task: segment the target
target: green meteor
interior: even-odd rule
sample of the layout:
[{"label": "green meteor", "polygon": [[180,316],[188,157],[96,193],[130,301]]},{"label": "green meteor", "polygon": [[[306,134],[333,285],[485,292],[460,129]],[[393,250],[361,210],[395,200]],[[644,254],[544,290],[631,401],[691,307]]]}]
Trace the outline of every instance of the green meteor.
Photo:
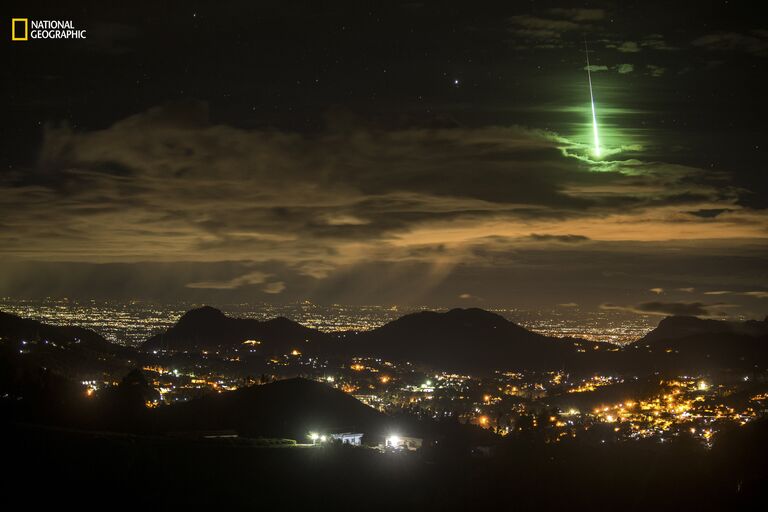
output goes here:
[{"label": "green meteor", "polygon": [[585,39],[585,48],[587,68],[590,96],[592,116],[592,122],[594,141],[594,149],[593,151],[595,156],[599,157],[601,153],[597,123],[596,112],[591,79],[591,74],[588,53],[587,41]]}]

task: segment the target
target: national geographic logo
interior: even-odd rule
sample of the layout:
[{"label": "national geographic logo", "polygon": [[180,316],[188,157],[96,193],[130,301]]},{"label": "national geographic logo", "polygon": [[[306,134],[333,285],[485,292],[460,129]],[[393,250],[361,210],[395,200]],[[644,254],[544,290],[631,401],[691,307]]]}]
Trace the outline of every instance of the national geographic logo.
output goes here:
[{"label": "national geographic logo", "polygon": [[24,41],[42,39],[86,39],[86,30],[76,28],[72,20],[30,20],[27,18],[12,18],[11,23],[11,41]]}]

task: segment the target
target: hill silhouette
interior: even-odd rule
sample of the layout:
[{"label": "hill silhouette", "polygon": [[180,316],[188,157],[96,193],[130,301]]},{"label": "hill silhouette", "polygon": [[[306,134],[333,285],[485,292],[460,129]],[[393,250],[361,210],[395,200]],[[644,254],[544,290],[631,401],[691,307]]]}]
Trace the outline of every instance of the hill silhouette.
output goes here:
[{"label": "hill silhouette", "polygon": [[671,316],[661,320],[658,326],[641,339],[637,343],[652,343],[662,340],[666,341],[674,339],[684,338],[689,336],[705,334],[710,335],[721,335],[725,334],[758,337],[768,335],[768,319],[761,321],[750,320],[745,322],[705,319],[689,316]]},{"label": "hill silhouette", "polygon": [[250,347],[262,354],[285,354],[296,348],[302,352],[327,352],[335,340],[329,335],[304,326],[286,318],[280,317],[265,321],[229,317],[219,310],[208,305],[187,312],[170,328],[163,333],[151,337],[141,347],[145,350],[192,350],[240,347],[245,341],[251,340],[258,343]]},{"label": "hill silhouette", "polygon": [[117,354],[132,353],[131,349],[110,342],[97,333],[89,329],[73,326],[62,326],[47,324],[36,320],[20,317],[11,313],[0,312],[0,337],[9,341],[24,341],[34,344],[55,344],[65,348],[83,348],[96,351]]},{"label": "hill silhouette", "polygon": [[494,313],[479,309],[454,309],[443,313],[426,311],[407,315],[374,330],[360,333],[348,345],[358,355],[366,355],[428,363],[441,368],[470,370],[558,368],[564,366],[580,365],[593,358],[593,354],[601,349],[606,352],[615,346],[608,344],[572,338],[553,338],[530,331]]},{"label": "hill silhouette", "polygon": [[74,326],[60,326],[47,324],[36,320],[24,318],[0,311],[0,340],[16,354],[23,354],[28,364],[55,371],[66,376],[81,376],[85,373],[96,375],[115,372],[121,374],[125,372],[126,365],[136,360],[139,355],[135,349],[110,342],[92,330]]},{"label": "hill silhouette", "polygon": [[624,352],[645,355],[645,357],[636,357],[637,361],[646,361],[645,369],[681,369],[701,371],[715,369],[729,369],[748,370],[768,367],[768,320],[739,322],[696,318],[680,316],[664,318],[656,328],[641,339],[627,346]]},{"label": "hill silhouette", "polygon": [[147,340],[143,346],[145,350],[167,349],[178,350],[210,349],[218,347],[237,347],[247,340],[259,341],[258,351],[263,354],[285,354],[296,348],[305,353],[333,356],[371,356],[425,363],[447,369],[475,370],[490,371],[496,369],[577,367],[592,364],[598,351],[609,352],[615,345],[572,338],[553,338],[532,332],[494,313],[479,309],[454,309],[447,312],[425,311],[406,315],[371,331],[354,332],[332,335],[308,328],[282,317],[266,321],[228,317],[217,309],[208,306],[186,312],[170,329]]},{"label": "hill silhouette", "polygon": [[323,432],[338,430],[384,433],[388,422],[387,417],[348,394],[322,383],[301,378],[293,378],[268,384],[248,387],[154,410],[152,422],[155,428],[163,432],[186,431],[202,431],[232,429],[244,434],[253,436],[286,437],[306,442],[309,431]]}]

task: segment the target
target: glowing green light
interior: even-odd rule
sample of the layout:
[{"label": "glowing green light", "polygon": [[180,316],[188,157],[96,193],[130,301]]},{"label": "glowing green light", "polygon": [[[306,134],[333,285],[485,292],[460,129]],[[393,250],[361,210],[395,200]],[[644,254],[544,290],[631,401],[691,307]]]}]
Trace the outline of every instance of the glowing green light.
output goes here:
[{"label": "glowing green light", "polygon": [[594,102],[592,99],[592,121],[594,141],[594,154],[599,157],[601,153],[599,138],[597,122]]},{"label": "glowing green light", "polygon": [[599,157],[601,153],[598,130],[595,105],[591,77],[591,73],[588,55],[588,48],[585,40],[586,58],[590,95],[592,118],[592,122],[594,142],[594,147],[593,152],[596,157]]}]

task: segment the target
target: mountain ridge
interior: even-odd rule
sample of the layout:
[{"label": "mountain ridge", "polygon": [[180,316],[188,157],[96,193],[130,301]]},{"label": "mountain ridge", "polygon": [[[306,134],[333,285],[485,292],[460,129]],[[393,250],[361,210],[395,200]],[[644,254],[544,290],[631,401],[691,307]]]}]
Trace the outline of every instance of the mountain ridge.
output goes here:
[{"label": "mountain ridge", "polygon": [[164,332],[151,337],[142,344],[142,350],[153,350],[164,349],[169,350],[212,349],[220,347],[237,347],[248,341],[253,341],[256,350],[265,354],[285,353],[294,350],[307,351],[322,350],[333,341],[331,336],[318,330],[307,327],[284,317],[278,317],[263,321],[255,319],[229,317],[219,310],[210,306],[204,306],[186,312],[175,324]]},{"label": "mountain ridge", "polygon": [[249,339],[259,342],[259,349],[264,353],[287,353],[294,349],[309,353],[337,356],[372,356],[431,363],[448,368],[489,369],[492,365],[508,361],[514,366],[523,367],[562,366],[572,356],[601,349],[605,352],[611,349],[614,345],[575,338],[554,338],[530,331],[498,314],[477,308],[455,308],[445,312],[423,311],[408,314],[369,331],[352,331],[330,334],[306,327],[283,317],[263,321],[228,317],[214,307],[207,306],[188,312],[173,326],[164,333],[153,336],[142,346],[146,351],[165,347],[174,350],[188,350],[219,346],[236,347]]}]

